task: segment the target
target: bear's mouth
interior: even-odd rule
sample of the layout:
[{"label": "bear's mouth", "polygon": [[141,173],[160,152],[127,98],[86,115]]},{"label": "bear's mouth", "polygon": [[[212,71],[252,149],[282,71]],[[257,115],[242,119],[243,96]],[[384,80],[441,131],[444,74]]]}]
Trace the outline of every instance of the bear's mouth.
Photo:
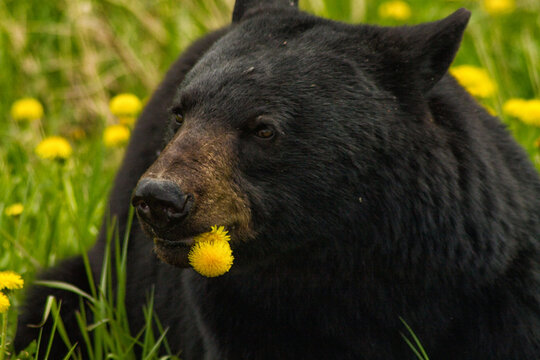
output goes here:
[{"label": "bear's mouth", "polygon": [[[159,236],[155,231],[152,231],[154,246],[154,252],[161,261],[180,268],[185,268],[190,267],[188,256],[190,250],[195,243],[195,237],[203,233],[205,231],[190,235],[185,235],[178,239],[172,240],[163,236]],[[238,225],[234,224],[229,226],[225,226],[226,229],[229,229],[229,233],[234,233]]]},{"label": "bear's mouth", "polygon": [[154,251],[159,259],[169,264],[177,267],[184,268],[189,267],[188,254],[191,248],[194,243],[194,237],[189,237],[184,239],[178,240],[169,240],[157,237],[154,237]]}]

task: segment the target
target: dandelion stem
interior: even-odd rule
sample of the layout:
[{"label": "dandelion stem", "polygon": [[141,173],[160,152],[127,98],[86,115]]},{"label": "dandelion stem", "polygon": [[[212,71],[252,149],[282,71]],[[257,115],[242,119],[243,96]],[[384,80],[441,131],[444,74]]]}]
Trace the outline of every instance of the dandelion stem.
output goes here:
[{"label": "dandelion stem", "polygon": [[1,337],[0,348],[0,360],[4,360],[7,349],[6,348],[7,346],[6,341],[7,335],[7,331],[8,311],[7,311],[2,314],[2,327],[0,332]]}]

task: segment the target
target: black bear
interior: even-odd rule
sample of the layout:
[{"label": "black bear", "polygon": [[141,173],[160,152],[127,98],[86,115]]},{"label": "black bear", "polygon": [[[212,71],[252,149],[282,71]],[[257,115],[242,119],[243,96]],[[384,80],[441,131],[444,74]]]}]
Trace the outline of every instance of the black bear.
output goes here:
[{"label": "black bear", "polygon": [[[488,114],[447,72],[457,50],[470,15],[463,9],[438,22],[393,28],[345,24],[315,17],[297,10],[297,0],[236,1],[231,25],[196,42],[173,66],[138,121],[111,195],[110,208],[124,230],[131,200],[138,214],[129,242],[129,273],[126,304],[134,331],[143,325],[141,306],[150,287],[154,287],[156,312],[165,327],[173,351],[181,351],[182,359],[416,359],[401,335],[404,321],[413,329],[431,359],[537,360],[540,356],[540,179],[535,169],[498,119]],[[215,278],[205,278],[188,267],[188,252],[195,238],[217,224],[228,228],[235,259],[230,272]],[[25,325],[39,322],[48,288],[34,287],[20,322],[15,345],[21,349],[38,331]],[[42,277],[70,281],[84,289],[86,276],[81,258],[73,258]],[[63,301],[62,309],[69,333],[77,332],[73,314],[80,304],[76,295],[54,290]],[[97,277],[105,244],[103,233],[88,256]],[[58,342],[53,351],[64,351]]]}]

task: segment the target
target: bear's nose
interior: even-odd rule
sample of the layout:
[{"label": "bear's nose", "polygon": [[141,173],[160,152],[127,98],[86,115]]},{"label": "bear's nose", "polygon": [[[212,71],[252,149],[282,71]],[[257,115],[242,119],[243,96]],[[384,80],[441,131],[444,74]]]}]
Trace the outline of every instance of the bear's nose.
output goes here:
[{"label": "bear's nose", "polygon": [[138,216],[154,228],[159,229],[163,229],[167,227],[172,223],[182,221],[188,214],[193,201],[192,195],[184,193],[177,184],[169,180],[161,180],[149,178],[140,179],[132,197],[132,204],[136,209]]}]

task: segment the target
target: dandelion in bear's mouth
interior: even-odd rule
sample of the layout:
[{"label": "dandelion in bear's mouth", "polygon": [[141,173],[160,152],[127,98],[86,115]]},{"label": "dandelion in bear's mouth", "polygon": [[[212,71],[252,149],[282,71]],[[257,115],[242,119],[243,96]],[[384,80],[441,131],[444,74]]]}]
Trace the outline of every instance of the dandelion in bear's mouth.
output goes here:
[{"label": "dandelion in bear's mouth", "polygon": [[232,255],[232,250],[229,244],[230,237],[224,227],[212,226],[210,232],[201,234],[194,238],[195,242],[188,255],[188,260],[193,269],[202,275],[208,277],[214,277],[222,275],[229,271],[232,265],[234,258]]},{"label": "dandelion in bear's mouth", "polygon": [[218,227],[217,225],[211,227],[211,231],[199,235],[194,238],[195,243],[196,242],[200,242],[219,241],[230,241],[230,235],[228,235],[228,231],[224,229],[224,226],[220,226]]}]

